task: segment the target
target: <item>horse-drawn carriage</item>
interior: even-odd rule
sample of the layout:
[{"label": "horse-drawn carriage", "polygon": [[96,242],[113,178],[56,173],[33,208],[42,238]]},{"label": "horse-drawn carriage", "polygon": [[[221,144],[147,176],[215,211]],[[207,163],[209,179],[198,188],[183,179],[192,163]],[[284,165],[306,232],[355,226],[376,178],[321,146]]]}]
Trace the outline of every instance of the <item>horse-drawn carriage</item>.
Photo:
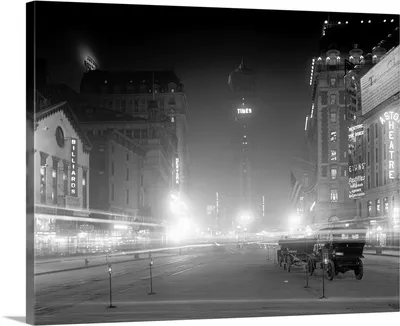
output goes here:
[{"label": "horse-drawn carriage", "polygon": [[328,280],[333,280],[334,276],[348,271],[353,270],[357,279],[361,280],[363,276],[363,264],[361,258],[363,258],[363,251],[365,243],[366,229],[355,224],[342,227],[333,227],[321,229],[313,236],[305,236],[301,237],[297,236],[287,237],[278,241],[280,248],[278,251],[278,264],[286,269],[290,272],[292,266],[301,266],[305,267],[311,276],[317,267],[324,268],[326,272],[326,276]]}]

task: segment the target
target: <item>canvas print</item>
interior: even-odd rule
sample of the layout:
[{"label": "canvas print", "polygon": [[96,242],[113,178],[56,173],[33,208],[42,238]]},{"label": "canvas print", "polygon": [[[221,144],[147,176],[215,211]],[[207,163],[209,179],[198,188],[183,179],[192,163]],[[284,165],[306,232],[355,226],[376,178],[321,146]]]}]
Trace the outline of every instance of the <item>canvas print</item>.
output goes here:
[{"label": "canvas print", "polygon": [[27,2],[27,322],[34,324],[65,324],[335,314],[399,311],[400,158],[399,55],[399,14],[394,14],[185,7],[148,5],[53,2]]}]

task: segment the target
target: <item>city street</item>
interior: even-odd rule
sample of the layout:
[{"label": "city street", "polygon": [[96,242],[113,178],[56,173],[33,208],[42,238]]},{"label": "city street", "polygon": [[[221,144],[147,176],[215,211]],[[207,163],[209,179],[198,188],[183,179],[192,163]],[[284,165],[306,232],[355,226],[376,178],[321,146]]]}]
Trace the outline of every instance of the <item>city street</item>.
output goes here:
[{"label": "city street", "polygon": [[304,288],[306,281],[304,270],[298,267],[293,267],[290,273],[277,266],[270,250],[269,261],[266,249],[253,248],[237,249],[234,245],[221,247],[217,250],[201,251],[179,255],[154,258],[153,273],[153,287],[154,295],[147,295],[150,291],[149,274],[149,259],[113,264],[112,287],[112,303],[117,308],[109,308],[109,280],[107,267],[103,266],[45,275],[35,276],[36,304],[36,322],[41,324],[134,321],[179,319],[281,316],[304,314],[378,312],[399,311],[399,282],[398,257],[367,255],[364,261],[365,272],[362,281],[356,280],[353,273],[339,274],[332,282],[325,280],[325,298],[321,299],[322,293],[322,275],[319,269],[309,279],[309,288]]}]

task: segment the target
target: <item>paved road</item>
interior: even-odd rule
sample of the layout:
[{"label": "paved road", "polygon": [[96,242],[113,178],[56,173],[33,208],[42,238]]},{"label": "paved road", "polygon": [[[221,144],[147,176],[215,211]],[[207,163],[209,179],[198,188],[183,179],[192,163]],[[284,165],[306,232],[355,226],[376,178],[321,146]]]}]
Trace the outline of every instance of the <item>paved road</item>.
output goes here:
[{"label": "paved road", "polygon": [[217,251],[188,253],[180,256],[161,257],[154,259],[153,284],[154,295],[149,295],[149,275],[148,260],[141,260],[113,265],[114,273],[112,278],[114,310],[109,308],[108,272],[104,266],[54,274],[35,276],[37,299],[37,323],[46,324],[159,320],[178,319],[282,316],[304,314],[377,312],[399,311],[399,258],[380,256],[368,256],[364,261],[365,271],[364,278],[360,281],[356,280],[353,273],[339,274],[332,282],[325,280],[325,299],[320,299],[322,292],[322,277],[321,270],[316,270],[315,275],[309,277],[309,288],[304,288],[306,280],[305,273],[301,268],[295,267],[288,273],[274,263],[273,259],[267,260],[266,250],[250,249],[239,250],[232,246]]}]

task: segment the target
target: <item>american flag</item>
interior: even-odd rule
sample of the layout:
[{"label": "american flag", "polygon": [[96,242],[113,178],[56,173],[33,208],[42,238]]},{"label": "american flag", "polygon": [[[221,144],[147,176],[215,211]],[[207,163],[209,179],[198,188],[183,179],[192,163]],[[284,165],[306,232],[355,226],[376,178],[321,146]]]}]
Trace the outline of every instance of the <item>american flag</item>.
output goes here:
[{"label": "american flag", "polygon": [[292,171],[291,172],[291,185],[289,193],[289,198],[290,202],[294,205],[297,203],[302,186],[294,175]]}]

